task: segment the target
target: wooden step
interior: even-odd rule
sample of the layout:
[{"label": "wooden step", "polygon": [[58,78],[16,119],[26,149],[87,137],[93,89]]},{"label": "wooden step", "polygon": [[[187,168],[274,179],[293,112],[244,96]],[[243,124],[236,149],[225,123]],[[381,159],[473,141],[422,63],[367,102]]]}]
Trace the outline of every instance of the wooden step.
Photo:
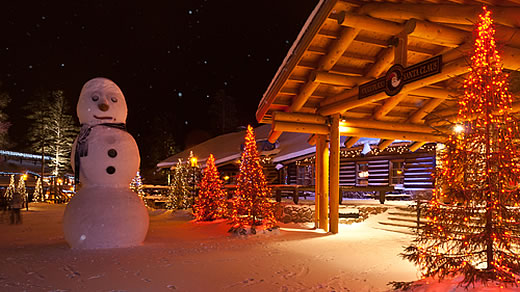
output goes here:
[{"label": "wooden step", "polygon": [[377,229],[391,232],[395,232],[410,235],[415,235],[416,233],[412,230],[405,228],[393,228],[390,226],[379,226],[373,228]]},{"label": "wooden step", "polygon": [[[402,217],[390,216],[389,215],[388,220],[393,221],[399,221],[406,222],[417,223],[417,219],[416,218],[406,217]],[[426,223],[426,220],[420,220],[421,225]]]},{"label": "wooden step", "polygon": [[415,229],[417,227],[416,224],[407,224],[402,222],[386,221],[379,221],[378,223],[383,225],[387,225],[391,226],[407,228],[411,228]]}]

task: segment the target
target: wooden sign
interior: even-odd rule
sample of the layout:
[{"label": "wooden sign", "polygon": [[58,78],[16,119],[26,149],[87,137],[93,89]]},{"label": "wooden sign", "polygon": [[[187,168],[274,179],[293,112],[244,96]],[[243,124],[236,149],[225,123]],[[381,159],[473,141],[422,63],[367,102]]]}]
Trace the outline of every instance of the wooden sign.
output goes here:
[{"label": "wooden sign", "polygon": [[393,65],[384,76],[372,81],[360,85],[358,99],[362,99],[367,97],[384,91],[388,96],[393,96],[399,93],[404,85],[410,82],[414,81],[440,73],[442,68],[442,55],[434,57],[406,68],[398,64]]}]

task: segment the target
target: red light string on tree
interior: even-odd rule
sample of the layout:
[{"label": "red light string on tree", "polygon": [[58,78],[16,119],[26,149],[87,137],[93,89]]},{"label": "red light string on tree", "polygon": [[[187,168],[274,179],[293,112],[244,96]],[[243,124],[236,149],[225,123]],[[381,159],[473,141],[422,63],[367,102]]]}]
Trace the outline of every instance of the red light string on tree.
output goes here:
[{"label": "red light string on tree", "polygon": [[461,284],[471,285],[479,281],[485,282],[491,280],[517,286],[520,282],[520,262],[519,258],[520,232],[518,225],[520,221],[520,210],[518,209],[520,176],[518,139],[519,135],[517,120],[509,114],[512,108],[512,97],[508,89],[508,74],[502,72],[501,59],[496,47],[495,34],[491,13],[485,6],[476,26],[474,47],[468,76],[464,82],[465,95],[459,100],[459,120],[463,125],[464,131],[448,138],[441,168],[437,174],[435,192],[426,212],[428,222],[418,232],[417,237],[402,255],[421,267],[424,277],[435,277],[442,278],[463,275],[464,279]]}]

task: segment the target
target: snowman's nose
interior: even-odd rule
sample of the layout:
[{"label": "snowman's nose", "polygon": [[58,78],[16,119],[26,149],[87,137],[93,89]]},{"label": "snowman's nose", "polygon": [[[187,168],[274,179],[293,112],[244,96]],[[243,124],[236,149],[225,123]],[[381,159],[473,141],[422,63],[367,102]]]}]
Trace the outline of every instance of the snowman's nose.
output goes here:
[{"label": "snowman's nose", "polygon": [[98,103],[98,108],[102,111],[104,112],[108,110],[109,109],[109,105],[105,103],[100,103],[99,105]]}]

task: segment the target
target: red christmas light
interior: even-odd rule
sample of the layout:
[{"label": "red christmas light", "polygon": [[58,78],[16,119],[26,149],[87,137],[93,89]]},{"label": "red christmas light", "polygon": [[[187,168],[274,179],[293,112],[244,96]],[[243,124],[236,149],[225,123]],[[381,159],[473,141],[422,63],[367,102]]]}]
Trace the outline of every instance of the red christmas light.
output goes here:
[{"label": "red christmas light", "polygon": [[217,219],[224,218],[227,212],[226,201],[226,195],[223,189],[223,183],[220,178],[219,173],[215,165],[215,157],[211,153],[206,163],[206,167],[203,172],[203,177],[199,184],[199,192],[198,197],[193,207],[196,218],[200,221],[209,221]]},{"label": "red christmas light", "polygon": [[460,133],[449,137],[441,167],[436,178],[436,190],[426,212],[428,220],[425,226],[420,230],[413,244],[407,248],[403,256],[419,265],[422,269],[425,277],[434,276],[441,278],[460,275],[464,276],[463,283],[469,285],[478,281],[496,280],[508,284],[516,285],[520,283],[520,230],[517,223],[520,218],[520,211],[518,207],[520,178],[518,137],[519,133],[517,120],[509,114],[512,108],[512,96],[508,90],[508,74],[502,72],[501,59],[497,50],[491,13],[484,7],[476,27],[474,47],[469,74],[464,83],[465,94],[459,101],[459,121],[463,123],[464,130]]},{"label": "red christmas light", "polygon": [[274,214],[274,204],[270,201],[271,193],[270,189],[267,184],[260,160],[259,154],[257,149],[255,135],[252,127],[248,126],[245,140],[244,149],[241,158],[240,172],[237,178],[237,184],[236,197],[233,203],[232,220],[233,227],[231,231],[243,229],[249,225],[254,233],[256,227],[261,225],[267,228],[275,227],[276,221]]}]

